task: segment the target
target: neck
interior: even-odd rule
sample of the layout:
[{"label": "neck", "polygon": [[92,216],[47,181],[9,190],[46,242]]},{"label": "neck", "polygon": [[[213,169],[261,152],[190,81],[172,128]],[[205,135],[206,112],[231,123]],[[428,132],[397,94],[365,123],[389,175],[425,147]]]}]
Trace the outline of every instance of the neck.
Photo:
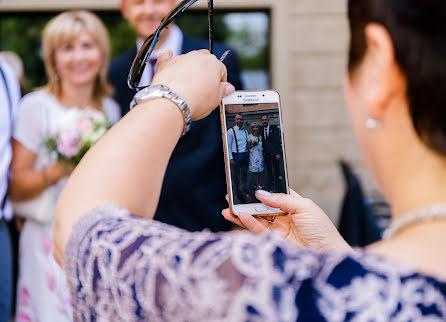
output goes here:
[{"label": "neck", "polygon": [[62,94],[59,100],[65,107],[76,107],[82,109],[88,106],[93,107],[97,107],[93,97],[94,89],[94,85],[92,84],[87,85],[83,86],[77,86],[67,83],[62,83]]},{"label": "neck", "polygon": [[431,156],[422,153],[418,155],[415,154],[401,162],[399,170],[394,172],[395,175],[390,177],[394,182],[393,187],[390,191],[389,196],[389,200],[392,206],[392,220],[399,218],[409,211],[420,208],[426,207],[433,204],[444,203],[446,202],[446,169],[446,161],[434,155],[433,152],[427,151]]}]

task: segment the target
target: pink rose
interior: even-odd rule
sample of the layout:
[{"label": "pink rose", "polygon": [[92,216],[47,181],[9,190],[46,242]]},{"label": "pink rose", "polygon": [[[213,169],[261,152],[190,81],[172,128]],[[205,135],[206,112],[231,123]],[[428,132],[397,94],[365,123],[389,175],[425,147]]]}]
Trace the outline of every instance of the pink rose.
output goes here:
[{"label": "pink rose", "polygon": [[67,158],[71,158],[78,154],[81,147],[80,140],[80,133],[76,130],[68,130],[61,132],[57,140],[57,148],[59,152]]},{"label": "pink rose", "polygon": [[85,133],[92,132],[94,129],[93,122],[88,118],[82,118],[80,122],[79,123],[78,128],[81,133]]}]

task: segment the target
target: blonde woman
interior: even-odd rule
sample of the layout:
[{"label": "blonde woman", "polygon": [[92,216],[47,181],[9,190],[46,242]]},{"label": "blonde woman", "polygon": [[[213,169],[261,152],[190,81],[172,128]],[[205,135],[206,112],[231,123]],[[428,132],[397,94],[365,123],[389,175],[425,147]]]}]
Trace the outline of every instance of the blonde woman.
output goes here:
[{"label": "blonde woman", "polygon": [[[446,4],[444,0],[423,1],[401,0],[348,0],[348,8],[351,36],[346,92],[350,115],[367,163],[392,206],[392,223],[385,240],[365,249],[353,251],[340,236],[327,216],[310,200],[293,193],[286,195],[258,191],[257,196],[267,206],[281,209],[290,215],[279,216],[273,221],[241,213],[235,218],[228,209],[222,213],[226,218],[263,235],[255,235],[248,232],[212,234],[208,231],[191,233],[153,220],[169,158],[189,121],[182,112],[184,105],[168,98],[145,100],[116,125],[88,154],[71,178],[60,198],[55,223],[55,255],[66,266],[73,292],[73,308],[77,320],[172,321],[446,321],[446,118],[444,96],[446,89],[446,47],[440,39],[446,38]],[[168,53],[159,56],[154,82],[168,87],[186,102],[193,121],[208,116],[221,99],[226,87],[226,70],[216,57],[202,50],[172,59]],[[285,234],[268,234],[269,229],[280,230]],[[116,159],[116,148],[122,153]],[[113,156],[115,162],[107,162]]]},{"label": "blonde woman", "polygon": [[253,175],[255,183],[255,190],[261,189],[260,182],[260,174],[264,171],[263,148],[263,144],[262,137],[259,133],[259,128],[258,124],[254,122],[251,126],[251,133],[248,137],[249,147],[249,170]]},{"label": "blonde woman", "polygon": [[[14,130],[13,155],[11,166],[12,174],[10,188],[10,196],[16,203],[19,214],[27,219],[20,237],[20,261],[17,306],[17,321],[71,321],[72,317],[69,293],[63,271],[54,261],[51,248],[52,238],[52,220],[58,196],[75,165],[55,161],[45,146],[46,140],[73,109],[93,109],[104,112],[111,125],[120,119],[119,106],[109,97],[112,91],[106,79],[110,51],[108,34],[102,22],[92,13],[85,11],[75,11],[60,14],[51,20],[43,31],[43,53],[48,82],[44,87],[25,96],[20,104]],[[34,205],[34,209],[25,211],[19,212],[27,206]]]}]

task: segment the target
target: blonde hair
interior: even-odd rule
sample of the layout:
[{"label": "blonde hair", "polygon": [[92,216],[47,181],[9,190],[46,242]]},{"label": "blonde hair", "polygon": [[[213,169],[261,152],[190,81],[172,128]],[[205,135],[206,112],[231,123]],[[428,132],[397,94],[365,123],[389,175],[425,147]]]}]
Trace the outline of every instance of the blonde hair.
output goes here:
[{"label": "blonde hair", "polygon": [[57,49],[64,44],[72,41],[80,35],[84,31],[88,32],[97,44],[102,53],[102,65],[98,76],[96,80],[95,88],[93,94],[93,99],[99,101],[105,96],[111,95],[113,91],[107,79],[107,75],[110,59],[110,42],[108,32],[101,20],[94,14],[90,12],[81,10],[83,11],[71,11],[62,13],[53,18],[44,28],[42,38],[43,55],[48,82],[45,87],[50,93],[59,98],[62,96],[62,92],[60,80],[56,69],[55,54]]}]

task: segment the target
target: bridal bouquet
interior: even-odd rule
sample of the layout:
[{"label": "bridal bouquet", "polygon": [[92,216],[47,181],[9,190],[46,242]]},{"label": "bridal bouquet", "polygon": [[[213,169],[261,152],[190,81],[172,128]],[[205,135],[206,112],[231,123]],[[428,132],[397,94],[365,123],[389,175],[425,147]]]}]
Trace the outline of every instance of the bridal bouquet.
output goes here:
[{"label": "bridal bouquet", "polygon": [[58,121],[54,132],[45,140],[45,145],[51,154],[57,155],[57,160],[62,160],[71,162],[76,166],[86,153],[106,132],[110,127],[108,120],[103,112],[90,108],[82,110],[73,108],[66,111]]},{"label": "bridal bouquet", "polygon": [[251,137],[249,142],[254,146],[256,146],[259,142],[259,138],[255,136],[253,136]]}]

